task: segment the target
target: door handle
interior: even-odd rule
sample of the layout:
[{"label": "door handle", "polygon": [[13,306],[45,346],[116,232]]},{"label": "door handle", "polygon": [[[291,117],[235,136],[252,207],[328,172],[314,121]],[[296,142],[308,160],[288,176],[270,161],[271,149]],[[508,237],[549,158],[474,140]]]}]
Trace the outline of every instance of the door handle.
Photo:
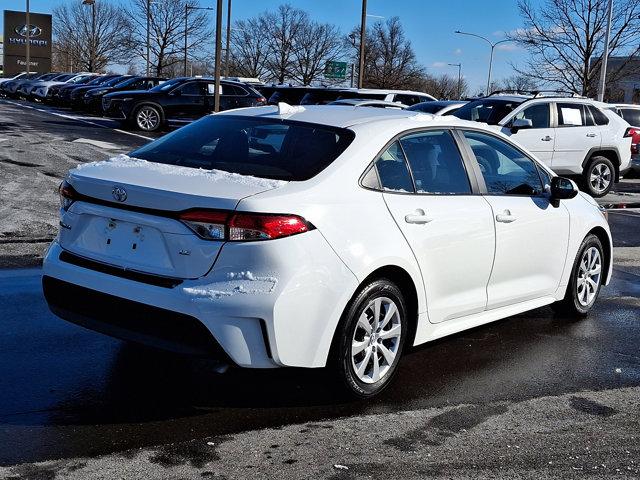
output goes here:
[{"label": "door handle", "polygon": [[405,222],[412,224],[425,224],[431,222],[433,219],[427,215],[423,209],[416,209],[415,213],[411,214],[407,214],[405,217]]},{"label": "door handle", "polygon": [[501,214],[497,214],[496,217],[496,221],[500,222],[501,223],[510,223],[514,222],[517,218],[517,217],[511,214],[510,210],[503,210],[505,211]]},{"label": "door handle", "polygon": [[588,137],[593,138],[597,136],[597,134],[593,133],[589,133],[585,135]]},{"label": "door handle", "polygon": [[553,138],[550,136],[548,135],[544,137],[540,140],[545,141],[551,141]]}]

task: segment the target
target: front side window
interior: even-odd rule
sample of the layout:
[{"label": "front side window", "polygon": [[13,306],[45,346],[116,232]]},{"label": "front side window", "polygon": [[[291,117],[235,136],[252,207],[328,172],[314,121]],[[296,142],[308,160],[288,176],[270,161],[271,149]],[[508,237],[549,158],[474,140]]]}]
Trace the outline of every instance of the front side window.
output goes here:
[{"label": "front side window", "polygon": [[414,188],[411,176],[408,170],[404,154],[399,142],[396,141],[380,155],[375,164],[382,189],[387,191],[402,192],[414,192]]},{"label": "front side window", "polygon": [[489,194],[512,195],[541,195],[544,191],[542,183],[535,163],[515,147],[494,136],[478,132],[466,131],[464,134],[474,154],[479,165]]},{"label": "front side window", "polygon": [[513,119],[527,119],[532,121],[532,128],[550,128],[550,111],[548,103],[540,103],[542,104],[533,105],[523,110],[515,115]]},{"label": "front side window", "polygon": [[355,134],[350,130],[309,123],[257,117],[224,115],[214,115],[205,117],[144,146],[129,155],[133,157],[164,164],[211,170],[218,170],[263,178],[298,181],[310,179],[328,166],[352,143]]},{"label": "front side window", "polygon": [[471,188],[461,155],[450,132],[446,131],[427,131],[403,137],[400,141],[412,173],[417,193],[444,194],[471,194]]}]

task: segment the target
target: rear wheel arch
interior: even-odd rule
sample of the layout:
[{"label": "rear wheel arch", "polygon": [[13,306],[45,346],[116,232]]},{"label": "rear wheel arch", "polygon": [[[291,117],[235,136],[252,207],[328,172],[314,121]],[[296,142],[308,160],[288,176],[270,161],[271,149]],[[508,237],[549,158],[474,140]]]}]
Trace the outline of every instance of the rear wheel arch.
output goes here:
[{"label": "rear wheel arch", "polygon": [[595,156],[601,156],[606,158],[611,161],[615,169],[615,181],[617,182],[619,179],[620,160],[618,152],[614,149],[608,148],[594,147],[588,151],[582,164],[583,172]]}]

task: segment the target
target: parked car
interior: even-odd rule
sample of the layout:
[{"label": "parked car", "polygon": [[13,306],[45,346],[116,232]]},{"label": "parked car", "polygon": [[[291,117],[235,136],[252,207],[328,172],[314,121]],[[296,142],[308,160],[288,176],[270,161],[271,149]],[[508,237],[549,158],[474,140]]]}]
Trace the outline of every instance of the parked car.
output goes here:
[{"label": "parked car", "polygon": [[408,107],[406,105],[396,102],[389,102],[381,100],[355,99],[344,99],[340,100],[337,100],[329,103],[329,105],[338,105],[356,107],[367,107],[382,108],[401,109],[405,109]]},{"label": "parked car", "polygon": [[352,98],[381,100],[391,102],[398,102],[408,106],[418,103],[437,100],[436,98],[425,93],[405,90],[375,89],[345,89],[342,90],[338,99]]},{"label": "parked car", "polygon": [[73,105],[72,94],[76,89],[86,86],[93,88],[100,86],[112,79],[120,76],[118,75],[107,75],[97,74],[86,81],[76,83],[78,84],[65,86],[60,89],[58,93],[58,106],[65,108],[72,108]]},{"label": "parked car", "polygon": [[121,91],[148,90],[157,86],[167,80],[166,78],[156,77],[147,77],[133,76],[109,86],[105,85],[88,90],[84,95],[83,100],[83,108],[94,113],[98,113],[102,114],[102,99],[106,94]]},{"label": "parked car", "polygon": [[51,98],[50,93],[56,92],[58,88],[65,85],[73,84],[82,80],[92,74],[85,72],[73,73],[63,74],[51,80],[44,82],[37,82],[32,90],[31,95],[32,100],[44,102]]},{"label": "parked car", "polygon": [[22,73],[16,75],[12,77],[10,77],[0,78],[0,84],[2,84],[2,83],[14,80],[18,80],[25,77],[25,76],[30,75],[26,72],[22,72]]},{"label": "parked car", "polygon": [[15,79],[0,84],[0,88],[5,96],[13,98],[17,96],[17,91],[22,84],[38,79],[47,74],[39,73],[31,73]]},{"label": "parked car", "polygon": [[632,140],[631,148],[632,158],[631,166],[635,173],[640,174],[640,105],[630,104],[618,104],[616,106],[618,114],[631,125],[630,133]]},{"label": "parked car", "polygon": [[631,134],[628,124],[613,112],[599,108],[594,102],[586,98],[561,96],[505,94],[493,94],[487,97],[468,103],[453,114],[462,119],[488,123],[514,139],[534,154],[558,174],[575,176],[579,178],[584,189],[593,197],[601,197],[607,194],[623,173],[630,168]]},{"label": "parked car", "polygon": [[15,95],[21,98],[28,98],[31,92],[32,87],[40,82],[51,80],[60,75],[60,73],[49,73],[40,76],[36,79],[20,82],[20,84],[16,90]]},{"label": "parked car", "polygon": [[424,113],[427,113],[439,116],[446,115],[452,115],[460,108],[468,102],[462,101],[445,100],[443,101],[430,101],[418,103],[411,106],[408,109],[412,111],[416,111]]},{"label": "parked car", "polygon": [[54,105],[61,105],[62,100],[60,95],[63,90],[64,89],[71,86],[82,85],[94,80],[98,75],[91,73],[80,73],[61,84],[56,84],[49,87],[44,98],[44,102]]},{"label": "parked car", "polygon": [[[106,94],[103,98],[103,116],[120,120],[127,126],[150,132],[158,130],[167,125],[182,125],[193,121],[213,111],[214,103],[215,82],[213,78],[181,77],[166,82],[147,91],[124,91]],[[267,101],[262,95],[250,86],[237,82],[221,81],[220,110],[264,105]]]},{"label": "parked car", "polygon": [[44,294],[50,308],[59,317],[109,335],[183,352],[216,356],[220,361],[250,368],[295,367],[328,367],[348,392],[359,397],[371,397],[389,385],[405,349],[551,303],[571,318],[585,315],[592,309],[602,285],[609,283],[612,271],[612,240],[606,219],[596,202],[567,178],[559,177],[511,139],[489,127],[449,116],[432,118],[409,111],[331,106],[282,106],[246,108],[208,116],[116,159],[84,164],[70,171],[61,188],[60,233],[47,251],[43,269]]},{"label": "parked car", "polygon": [[78,86],[71,91],[69,97],[69,107],[74,110],[78,110],[84,107],[84,96],[89,91],[98,88],[107,88],[113,86],[122,81],[131,78],[131,75],[116,75],[114,76],[104,76],[101,80],[94,84],[89,83],[85,85]]}]

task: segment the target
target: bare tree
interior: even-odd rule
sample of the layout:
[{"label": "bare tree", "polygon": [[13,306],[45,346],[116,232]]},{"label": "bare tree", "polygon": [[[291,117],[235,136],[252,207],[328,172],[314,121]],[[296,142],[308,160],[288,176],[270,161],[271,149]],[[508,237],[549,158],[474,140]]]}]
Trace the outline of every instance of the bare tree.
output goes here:
[{"label": "bare tree", "polygon": [[266,70],[269,78],[279,83],[284,83],[286,79],[292,77],[293,64],[297,41],[302,29],[309,21],[308,14],[304,11],[287,4],[278,7],[277,12],[265,12],[259,17],[261,31],[266,34],[265,40],[267,48]]},{"label": "bare tree", "polygon": [[[569,91],[587,96],[594,96],[604,48],[604,38],[607,19],[607,0],[547,0],[543,3],[534,4],[529,0],[519,0],[518,5],[525,27],[512,33],[510,38],[528,50],[531,56],[525,68],[517,69],[518,73],[526,74],[538,82],[556,85]],[[611,55],[625,55],[631,58],[637,58],[640,53],[640,2],[636,0],[617,0],[614,4],[610,50]],[[628,62],[621,62],[617,69],[609,73],[608,81],[614,82]]]},{"label": "bare tree", "polygon": [[412,85],[412,88],[418,90],[423,91],[439,99],[455,99],[467,97],[468,85],[467,81],[463,78],[458,83],[458,77],[446,74],[443,74],[438,76],[426,75],[419,81]]},{"label": "bare tree", "polygon": [[231,32],[231,48],[229,72],[233,75],[244,77],[263,78],[267,77],[267,58],[269,49],[265,41],[267,34],[264,23],[258,18],[253,18],[246,20],[239,20],[235,22]]},{"label": "bare tree", "polygon": [[329,24],[322,24],[311,21],[301,23],[295,45],[291,70],[291,76],[303,85],[308,85],[322,77],[326,62],[339,59],[344,53],[344,44],[338,28]]},{"label": "bare tree", "polygon": [[523,91],[533,91],[538,89],[537,83],[535,79],[528,75],[520,74],[515,74],[502,80],[502,85],[506,90]]},{"label": "bare tree", "polygon": [[[172,68],[183,62],[184,56],[185,16],[185,7],[199,7],[198,0],[155,0],[150,3],[150,45],[151,57],[150,62],[156,75],[166,75]],[[131,20],[132,27],[128,42],[129,49],[136,57],[145,62],[146,56],[147,0],[131,0],[131,4],[128,10],[128,15]],[[208,27],[211,23],[205,11],[192,9],[188,13],[186,33],[188,41],[187,50],[189,58],[196,58],[202,47],[207,41],[213,42],[212,34]]]},{"label": "bare tree", "polygon": [[[364,86],[376,88],[409,88],[413,85],[422,83],[424,76],[424,70],[418,63],[410,41],[405,37],[404,30],[398,17],[392,17],[383,22],[376,22],[371,29],[367,29],[365,49],[365,57]],[[353,49],[353,62],[357,63],[359,44],[359,27],[355,27],[347,38]]]},{"label": "bare tree", "polygon": [[[122,9],[116,4],[105,2],[96,2],[93,7],[83,5],[79,2],[68,2],[57,6],[53,10],[53,21],[56,50],[55,55],[60,63],[68,65],[77,70],[98,71],[103,71],[109,64],[121,61],[125,58],[126,33],[129,29],[129,22],[127,16],[123,14]],[[95,9],[95,25],[93,21],[92,9]]]}]

